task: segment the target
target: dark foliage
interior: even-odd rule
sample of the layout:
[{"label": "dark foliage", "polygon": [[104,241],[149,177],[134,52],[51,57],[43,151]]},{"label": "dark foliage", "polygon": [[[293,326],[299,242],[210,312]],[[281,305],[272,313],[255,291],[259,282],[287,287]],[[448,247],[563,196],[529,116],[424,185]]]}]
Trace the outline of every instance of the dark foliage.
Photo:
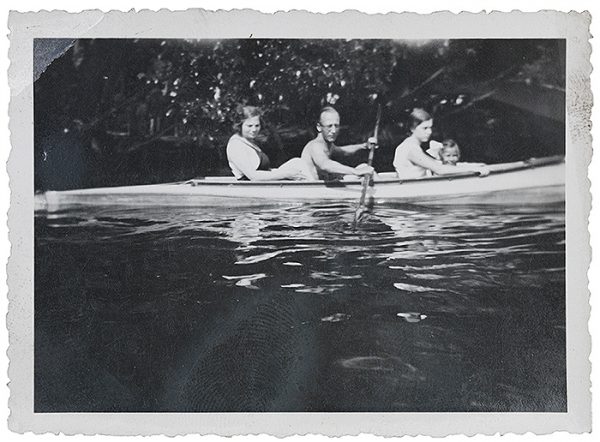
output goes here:
[{"label": "dark foliage", "polygon": [[[394,147],[406,136],[404,117],[415,106],[425,107],[434,114],[437,138],[454,137],[462,147],[464,159],[490,162],[564,153],[565,42],[561,40],[445,40],[417,41],[371,40],[118,40],[98,39],[76,41],[47,67],[48,55],[35,59],[34,73],[44,71],[34,85],[35,141],[35,186],[37,190],[168,181],[204,174],[228,173],[223,149],[231,132],[233,110],[240,102],[261,106],[267,126],[263,133],[265,150],[277,164],[299,154],[304,144],[314,136],[314,122],[319,108],[326,104],[336,105],[342,117],[343,131],[340,143],[363,141],[373,130],[377,104],[384,109],[379,150],[374,163],[378,170],[390,170]],[[36,40],[36,46],[52,54],[52,49],[70,43],[64,40]]]}]

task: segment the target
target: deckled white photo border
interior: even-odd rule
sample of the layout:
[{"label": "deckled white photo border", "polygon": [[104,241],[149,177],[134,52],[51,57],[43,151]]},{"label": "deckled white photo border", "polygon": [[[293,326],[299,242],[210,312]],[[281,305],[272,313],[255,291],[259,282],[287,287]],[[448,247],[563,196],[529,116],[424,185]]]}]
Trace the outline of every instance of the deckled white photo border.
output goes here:
[{"label": "deckled white photo border", "polygon": [[[590,118],[591,114],[589,14],[544,11],[533,13],[518,12],[481,14],[443,12],[429,15],[407,14],[368,15],[353,11],[323,15],[297,11],[272,15],[248,10],[234,12],[193,10],[174,12],[164,10],[159,12],[143,11],[137,13],[88,11],[77,15],[58,11],[10,15],[10,60],[9,81],[11,89],[10,124],[12,149],[8,167],[12,193],[9,214],[9,224],[12,252],[8,267],[9,305],[8,321],[10,344],[10,428],[17,432],[61,432],[69,434],[181,434],[192,433],[230,435],[266,433],[279,436],[313,433],[339,436],[366,433],[385,435],[425,435],[517,433],[531,432],[544,434],[559,430],[574,432],[589,431],[591,423],[590,373],[590,338],[587,327],[589,312],[587,277],[590,255],[587,221],[590,208],[590,196],[587,169],[591,157]],[[33,66],[33,38],[245,38],[251,35],[256,38],[274,37],[285,38],[567,38],[567,170],[566,203],[567,371],[568,413],[556,413],[33,413]]]}]

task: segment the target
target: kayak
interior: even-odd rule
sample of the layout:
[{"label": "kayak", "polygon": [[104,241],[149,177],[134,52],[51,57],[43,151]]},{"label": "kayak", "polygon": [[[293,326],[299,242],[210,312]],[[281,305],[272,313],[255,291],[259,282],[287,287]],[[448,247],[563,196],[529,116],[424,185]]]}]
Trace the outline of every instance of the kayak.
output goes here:
[{"label": "kayak", "polygon": [[[362,188],[362,180],[358,177],[350,177],[336,181],[239,181],[232,177],[205,177],[174,183],[43,192],[35,195],[35,209],[52,211],[74,206],[195,206],[202,207],[219,206],[223,207],[260,206],[276,204],[337,201],[358,201]],[[406,180],[398,179],[395,173],[379,173],[373,180],[368,193],[369,200],[375,203],[402,203],[436,205],[474,204],[497,205],[512,205],[551,204],[565,201],[565,158],[555,156],[508,163],[489,165],[490,173],[487,177],[471,172]]]}]

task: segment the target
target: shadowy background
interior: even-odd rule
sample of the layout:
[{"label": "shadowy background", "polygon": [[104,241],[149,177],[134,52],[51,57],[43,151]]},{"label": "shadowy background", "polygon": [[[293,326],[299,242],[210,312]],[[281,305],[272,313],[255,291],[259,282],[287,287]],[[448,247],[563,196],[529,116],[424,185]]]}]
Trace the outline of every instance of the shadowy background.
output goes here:
[{"label": "shadowy background", "polygon": [[[338,144],[362,142],[373,132],[378,104],[384,107],[379,148],[373,163],[378,171],[391,171],[394,148],[408,135],[405,120],[412,107],[423,107],[434,114],[434,139],[453,138],[460,144],[464,161],[502,162],[565,153],[565,41],[552,39],[486,40],[296,40],[251,39],[237,40],[89,39],[35,39],[34,44],[34,113],[35,191],[176,181],[203,175],[230,175],[224,150],[232,131],[233,112],[239,103],[261,106],[265,122],[261,143],[275,167],[300,153],[305,143],[315,136],[315,120],[322,105],[332,104],[340,111],[343,126]],[[364,152],[351,161],[365,161]]]}]

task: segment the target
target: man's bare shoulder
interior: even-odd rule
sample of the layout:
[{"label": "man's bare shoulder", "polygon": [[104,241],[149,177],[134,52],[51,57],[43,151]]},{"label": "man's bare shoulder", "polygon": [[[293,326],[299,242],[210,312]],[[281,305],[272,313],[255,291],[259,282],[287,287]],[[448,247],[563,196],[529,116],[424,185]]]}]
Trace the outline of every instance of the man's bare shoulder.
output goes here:
[{"label": "man's bare shoulder", "polygon": [[311,153],[317,151],[323,151],[327,152],[329,150],[325,141],[319,138],[314,138],[314,139],[308,142],[305,146],[303,150],[305,152],[309,152]]}]

